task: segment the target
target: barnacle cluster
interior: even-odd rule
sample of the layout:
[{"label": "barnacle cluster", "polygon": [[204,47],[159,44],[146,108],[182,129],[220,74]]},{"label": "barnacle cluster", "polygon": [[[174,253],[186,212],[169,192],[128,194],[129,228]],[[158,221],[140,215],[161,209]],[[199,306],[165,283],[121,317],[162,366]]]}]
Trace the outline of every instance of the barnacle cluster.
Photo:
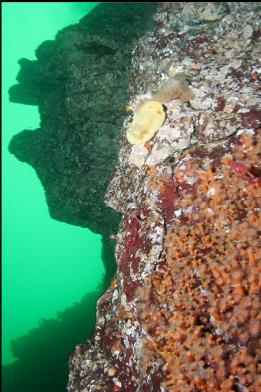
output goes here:
[{"label": "barnacle cluster", "polygon": [[[261,142],[255,137],[243,135],[234,146],[232,151],[217,163],[209,163],[203,167],[193,160],[190,169],[196,179],[193,190],[180,186],[180,198],[176,203],[177,213],[172,222],[167,226],[165,254],[157,270],[147,280],[147,286],[138,292],[140,319],[147,334],[146,349],[148,353],[147,364],[152,362],[151,356],[160,363],[164,361],[163,368],[166,372],[165,388],[171,392],[194,391],[239,391],[257,392],[261,390],[260,369],[261,365],[260,334],[261,316],[260,307],[261,265],[260,260],[261,252],[259,239],[261,223],[260,214],[261,186],[260,175],[260,161]],[[175,172],[176,181],[183,182],[184,172],[182,167]]]}]

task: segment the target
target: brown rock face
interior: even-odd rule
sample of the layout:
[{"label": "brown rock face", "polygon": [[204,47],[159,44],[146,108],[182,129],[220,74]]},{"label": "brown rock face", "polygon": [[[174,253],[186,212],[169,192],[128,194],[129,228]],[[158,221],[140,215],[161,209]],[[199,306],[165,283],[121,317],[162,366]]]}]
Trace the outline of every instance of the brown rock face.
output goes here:
[{"label": "brown rock face", "polygon": [[[260,12],[258,3],[161,3],[155,16],[156,28],[139,41],[133,54],[131,85],[132,93],[128,107],[133,110],[123,124],[118,162],[105,197],[106,204],[124,215],[116,239],[117,274],[111,286],[98,302],[96,330],[92,340],[85,345],[78,346],[70,358],[69,392],[133,392],[229,391],[256,392],[261,391],[260,368],[260,188],[261,184],[260,147],[260,86],[259,82],[260,34],[258,19]],[[152,139],[141,146],[130,145],[126,138],[126,131],[140,105],[153,97],[177,74],[185,75],[187,88],[191,93],[187,100],[181,99],[182,94],[169,97],[163,104],[167,119]]]}]

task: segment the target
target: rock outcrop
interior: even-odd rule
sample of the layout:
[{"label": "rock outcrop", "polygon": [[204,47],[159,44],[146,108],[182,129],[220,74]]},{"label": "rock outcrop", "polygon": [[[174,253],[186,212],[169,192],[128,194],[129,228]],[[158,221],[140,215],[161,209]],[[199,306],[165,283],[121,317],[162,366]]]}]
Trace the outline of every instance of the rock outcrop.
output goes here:
[{"label": "rock outcrop", "polygon": [[121,3],[116,6],[112,3],[104,3],[97,6],[78,23],[61,30],[53,41],[45,41],[36,50],[37,60],[31,61],[23,58],[19,61],[21,68],[17,78],[19,83],[10,89],[10,101],[24,104],[38,105],[41,119],[40,128],[35,130],[24,130],[12,138],[9,149],[18,159],[31,165],[35,170],[44,188],[51,218],[71,224],[89,228],[94,232],[102,235],[103,247],[103,259],[106,271],[105,286],[107,287],[115,270],[114,255],[114,243],[109,236],[117,232],[121,214],[104,205],[104,194],[117,159],[120,130],[126,116],[125,107],[129,99],[130,93],[128,78],[133,47],[138,38],[154,26],[152,17],[158,3]]},{"label": "rock outcrop", "polygon": [[[69,392],[200,391],[241,391],[257,392],[261,389],[260,372],[260,249],[260,139],[260,3],[202,3],[168,2],[160,5],[155,15],[155,30],[143,36],[134,49],[130,79],[131,96],[128,105],[129,115],[124,122],[119,140],[120,148],[117,164],[105,197],[106,205],[123,215],[116,239],[117,274],[110,287],[98,301],[95,335],[84,345],[79,345],[70,358]],[[134,117],[144,103],[151,100],[160,102],[166,114],[165,121],[152,138],[141,144],[129,144],[126,135]]]},{"label": "rock outcrop", "polygon": [[[109,288],[98,301],[96,326],[93,338],[83,345],[78,345],[69,360],[68,392],[141,392],[222,391],[257,392],[261,389],[260,372],[260,207],[261,168],[260,163],[260,54],[260,3],[198,2],[167,2],[159,5],[155,3],[102,3],[76,25],[61,30],[54,41],[46,41],[36,49],[37,61],[21,59],[17,85],[10,88],[10,97],[13,102],[40,106],[41,126],[36,131],[25,130],[14,137],[10,144],[10,151],[19,159],[33,166],[44,187],[51,216],[55,219],[88,228],[103,236],[103,258],[107,272],[105,286],[109,284],[113,271],[114,242],[116,246],[117,273]],[[149,102],[153,102],[153,115],[156,119],[150,119]]]}]

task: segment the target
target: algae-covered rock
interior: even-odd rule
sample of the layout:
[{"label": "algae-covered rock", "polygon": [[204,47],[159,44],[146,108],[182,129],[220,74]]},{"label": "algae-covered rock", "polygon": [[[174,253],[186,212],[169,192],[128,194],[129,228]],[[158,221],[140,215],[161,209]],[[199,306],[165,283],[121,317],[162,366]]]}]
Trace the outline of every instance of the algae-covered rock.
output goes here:
[{"label": "algae-covered rock", "polygon": [[77,24],[67,27],[57,33],[55,40],[44,41],[36,50],[36,60],[21,59],[19,63],[21,68],[17,78],[19,83],[10,88],[10,100],[14,102],[39,106],[41,121],[40,128],[35,130],[24,130],[13,137],[8,150],[20,160],[33,166],[44,188],[46,199],[51,217],[63,222],[88,228],[94,232],[104,235],[103,242],[105,248],[112,253],[105,256],[105,266],[109,274],[106,278],[107,282],[116,268],[110,264],[114,256],[114,242],[108,236],[117,232],[120,214],[104,205],[104,195],[116,163],[121,125],[126,116],[125,108],[130,96],[128,77],[131,60],[131,52],[136,41],[144,32],[152,27],[152,15],[157,6],[157,3],[121,3],[116,6],[112,3],[105,3],[97,6]]},{"label": "algae-covered rock", "polygon": [[121,125],[126,115],[125,108],[130,94],[128,78],[131,60],[131,53],[134,43],[147,29],[152,28],[152,15],[157,6],[157,3],[132,3],[122,4],[105,3],[97,6],[77,24],[59,31],[54,41],[45,41],[36,50],[37,60],[31,61],[23,58],[19,61],[21,68],[17,78],[19,84],[10,88],[10,101],[20,103],[38,105],[41,117],[41,128],[31,131],[27,129],[13,137],[9,149],[17,158],[33,166],[43,185],[50,214],[55,219],[88,228],[97,233],[116,233],[120,215],[104,205],[104,194],[116,162]]},{"label": "algae-covered rock", "polygon": [[[259,391],[261,387],[258,368],[260,359],[260,187],[261,183],[260,148],[261,111],[260,104],[260,3],[163,2],[155,14],[155,29],[142,37],[138,42],[133,53],[131,79],[131,96],[127,106],[132,109],[122,126],[119,155],[115,171],[105,195],[106,204],[123,215],[116,241],[117,274],[110,287],[98,302],[96,330],[93,339],[85,345],[78,345],[70,358],[69,392],[112,392],[166,392]],[[164,105],[165,121],[145,144],[132,144],[126,137],[138,117],[140,109],[152,101]]]},{"label": "algae-covered rock", "polygon": [[[27,100],[39,102],[43,121],[40,130],[33,132],[26,131],[13,139],[10,148],[19,157],[35,167],[45,187],[52,216],[107,233],[118,221],[111,209],[123,214],[118,233],[109,239],[116,240],[117,272],[109,288],[98,301],[95,334],[86,344],[78,345],[69,360],[68,392],[166,392],[259,391],[261,387],[258,371],[260,355],[260,242],[260,119],[260,3],[229,3],[163,2],[155,14],[155,28],[144,34],[144,9],[151,15],[153,4],[102,5],[80,23],[59,33],[55,41],[38,49],[39,60],[32,64],[23,63],[30,73],[20,73],[21,86],[28,86]],[[135,38],[138,24],[142,35],[133,50],[129,86],[126,79],[130,64],[131,38]],[[140,131],[151,130],[150,138],[141,138],[142,143],[136,143]],[[54,79],[41,93],[41,87],[46,75]],[[159,120],[154,127],[155,107],[159,107]],[[119,152],[115,170],[109,181],[117,156],[118,144]],[[106,209],[103,203],[104,191],[109,182],[105,197]],[[35,82],[39,73],[41,83],[37,86]],[[14,100],[19,87],[12,91]],[[148,110],[151,101],[153,110]]]}]

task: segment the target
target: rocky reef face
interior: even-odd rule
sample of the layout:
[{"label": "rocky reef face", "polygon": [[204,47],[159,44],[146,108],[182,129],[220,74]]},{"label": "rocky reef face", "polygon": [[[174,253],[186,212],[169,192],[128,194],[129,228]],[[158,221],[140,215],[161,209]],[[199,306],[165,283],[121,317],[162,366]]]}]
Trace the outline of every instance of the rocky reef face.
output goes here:
[{"label": "rocky reef face", "polygon": [[23,130],[12,139],[8,150],[20,160],[33,166],[45,190],[46,198],[51,218],[87,228],[103,236],[103,256],[109,282],[114,269],[113,262],[114,244],[108,235],[117,232],[121,215],[104,204],[104,194],[117,159],[120,130],[126,116],[125,107],[129,99],[130,93],[128,78],[131,60],[131,52],[137,39],[153,26],[153,14],[158,4],[135,3],[121,4],[104,3],[97,6],[76,25],[70,26],[60,31],[54,41],[45,41],[36,50],[37,60],[31,61],[23,58],[19,61],[21,69],[17,78],[19,84],[10,88],[10,100],[14,102],[39,106],[41,121],[40,128],[35,130]]},{"label": "rocky reef face", "polygon": [[[155,15],[155,29],[141,37],[133,52],[130,80],[131,95],[128,104],[129,115],[124,122],[119,140],[120,148],[117,164],[105,197],[106,204],[123,215],[116,239],[117,274],[110,287],[98,301],[96,329],[93,338],[84,345],[79,345],[70,357],[69,392],[200,391],[228,391],[257,392],[261,389],[260,370],[260,188],[261,183],[260,150],[260,24],[260,3],[202,3],[168,2],[160,5]],[[148,136],[145,143],[130,143],[143,139],[149,119],[136,116],[146,102],[160,102],[165,112],[165,123],[151,127],[153,134]],[[130,130],[136,136],[128,141],[126,136]],[[158,114],[153,112],[151,119],[153,125]]]},{"label": "rocky reef face", "polygon": [[[131,51],[134,40],[145,31],[145,23],[152,14],[155,5],[133,4],[115,6],[109,3],[99,5],[78,24],[64,29],[58,33],[54,41],[46,41],[39,46],[36,51],[37,60],[31,61],[24,59],[20,60],[21,69],[17,79],[19,83],[10,89],[10,98],[12,102],[38,105],[41,117],[41,128],[33,131],[25,130],[14,137],[10,144],[10,150],[20,160],[28,163],[34,167],[46,191],[46,197],[51,216],[55,219],[89,228],[95,232],[100,233],[104,230],[112,231],[118,226],[119,214],[104,205],[103,197],[111,174],[116,162],[120,129],[126,115],[125,108],[129,98],[129,89],[127,77],[131,59]],[[130,21],[127,25],[124,20]]]}]

